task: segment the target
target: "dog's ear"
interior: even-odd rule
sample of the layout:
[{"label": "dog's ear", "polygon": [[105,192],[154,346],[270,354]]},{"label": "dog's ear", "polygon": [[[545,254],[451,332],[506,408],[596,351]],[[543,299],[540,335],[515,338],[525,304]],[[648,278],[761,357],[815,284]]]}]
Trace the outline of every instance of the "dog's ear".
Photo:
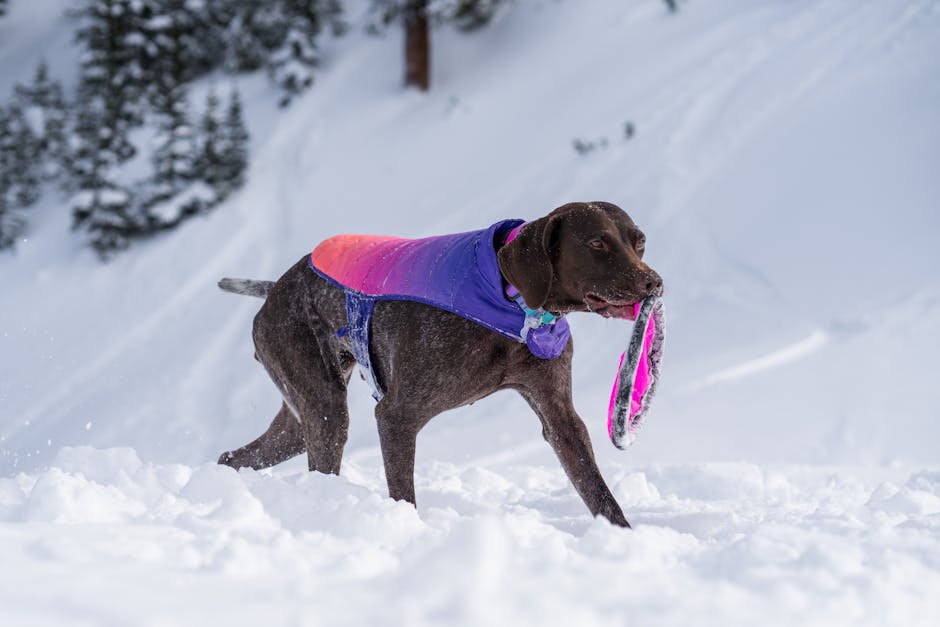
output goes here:
[{"label": "dog's ear", "polygon": [[497,255],[499,267],[505,279],[519,290],[527,306],[534,309],[540,308],[545,304],[555,277],[552,250],[553,242],[560,216],[555,212],[549,215],[526,224],[512,241],[500,248]]}]

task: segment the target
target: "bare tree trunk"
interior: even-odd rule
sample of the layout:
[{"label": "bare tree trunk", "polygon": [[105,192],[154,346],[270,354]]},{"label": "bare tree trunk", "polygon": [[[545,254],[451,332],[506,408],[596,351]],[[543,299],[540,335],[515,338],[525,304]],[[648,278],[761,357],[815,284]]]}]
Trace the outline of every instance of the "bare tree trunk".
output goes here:
[{"label": "bare tree trunk", "polygon": [[404,12],[405,44],[405,85],[416,87],[423,91],[428,91],[430,84],[430,33],[427,9],[428,0],[411,0]]}]

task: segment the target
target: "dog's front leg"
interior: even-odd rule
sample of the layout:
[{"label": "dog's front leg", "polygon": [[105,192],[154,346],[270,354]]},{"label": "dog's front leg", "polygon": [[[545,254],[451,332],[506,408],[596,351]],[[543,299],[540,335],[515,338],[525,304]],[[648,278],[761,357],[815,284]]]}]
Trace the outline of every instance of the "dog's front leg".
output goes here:
[{"label": "dog's front leg", "polygon": [[418,427],[410,422],[408,415],[390,408],[386,398],[376,406],[376,418],[389,495],[392,499],[408,501],[415,506],[414,472],[416,443]]},{"label": "dog's front leg", "polygon": [[594,516],[602,515],[617,526],[631,527],[605,482],[596,464],[587,428],[575,410],[569,394],[563,394],[557,388],[553,390],[520,390],[523,396],[539,417],[543,426],[543,435],[554,450],[572,484]]}]

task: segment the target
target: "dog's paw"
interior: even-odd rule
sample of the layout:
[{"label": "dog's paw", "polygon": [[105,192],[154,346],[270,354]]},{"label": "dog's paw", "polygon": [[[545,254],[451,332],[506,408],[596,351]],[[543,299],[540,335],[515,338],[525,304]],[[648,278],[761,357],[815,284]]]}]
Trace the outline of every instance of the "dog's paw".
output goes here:
[{"label": "dog's paw", "polygon": [[218,459],[217,464],[222,465],[226,465],[236,469],[236,470],[242,466],[235,458],[235,454],[231,450],[226,452],[222,453]]},{"label": "dog's paw", "polygon": [[625,528],[633,528],[627,520],[620,506],[612,498],[605,501],[596,515],[602,516],[608,520],[613,525]]}]

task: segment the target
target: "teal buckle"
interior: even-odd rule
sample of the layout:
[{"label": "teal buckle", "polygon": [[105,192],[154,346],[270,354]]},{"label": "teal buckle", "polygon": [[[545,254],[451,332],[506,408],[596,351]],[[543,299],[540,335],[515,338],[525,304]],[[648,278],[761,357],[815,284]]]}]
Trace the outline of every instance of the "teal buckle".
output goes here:
[{"label": "teal buckle", "polygon": [[529,330],[539,328],[542,326],[555,324],[562,316],[556,316],[550,312],[543,309],[533,310],[526,305],[520,292],[514,286],[509,285],[506,291],[506,295],[515,302],[523,311],[525,315],[524,325],[520,332],[520,336],[524,342]]},{"label": "teal buckle", "polygon": [[548,324],[553,324],[557,318],[551,313],[544,310],[537,310],[525,309],[526,317],[535,320],[536,324],[534,326],[540,326]]},{"label": "teal buckle", "polygon": [[524,302],[521,294],[513,299],[524,311],[526,318],[527,326],[533,328],[537,328],[544,325],[553,324],[557,321],[557,317],[550,312],[543,309],[535,310],[528,307]]}]

